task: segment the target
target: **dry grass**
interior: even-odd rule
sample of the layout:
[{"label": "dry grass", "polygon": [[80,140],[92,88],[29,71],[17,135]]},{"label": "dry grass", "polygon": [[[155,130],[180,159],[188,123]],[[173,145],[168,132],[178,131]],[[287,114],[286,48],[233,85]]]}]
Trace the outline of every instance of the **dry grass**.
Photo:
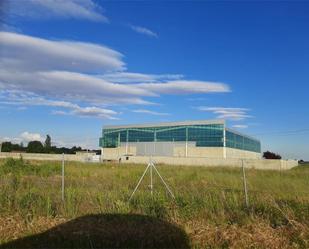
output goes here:
[{"label": "dry grass", "polygon": [[156,176],[155,181],[155,191],[154,196],[150,196],[148,187],[149,179],[144,182],[133,200],[129,204],[128,199],[145,166],[108,164],[104,165],[94,164],[70,163],[66,164],[66,194],[65,202],[61,202],[61,168],[59,162],[28,163],[22,162],[8,162],[0,161],[0,183],[1,187],[0,200],[0,244],[5,243],[24,236],[37,234],[84,215],[97,214],[131,215],[136,214],[144,215],[176,225],[188,235],[192,248],[309,248],[309,169],[305,167],[283,172],[247,170],[250,208],[245,208],[242,184],[241,169],[164,166],[159,164],[158,168],[174,192],[176,200],[172,201]]}]

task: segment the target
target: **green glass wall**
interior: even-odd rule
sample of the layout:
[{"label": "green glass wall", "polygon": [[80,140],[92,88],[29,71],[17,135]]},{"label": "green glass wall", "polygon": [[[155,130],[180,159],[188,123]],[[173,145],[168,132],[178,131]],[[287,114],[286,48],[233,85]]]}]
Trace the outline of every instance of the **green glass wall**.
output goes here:
[{"label": "green glass wall", "polygon": [[113,148],[118,147],[121,142],[148,142],[161,141],[172,142],[189,141],[196,142],[196,146],[203,147],[223,147],[223,130],[224,128],[222,124],[211,124],[207,125],[199,125],[177,126],[152,127],[136,128],[112,129],[103,129],[103,135],[100,141],[100,147]]},{"label": "green glass wall", "polygon": [[[196,147],[223,147],[223,138],[224,134],[223,132],[224,128],[223,124],[211,124],[207,125],[197,125],[175,126],[149,127],[144,127],[113,129],[103,129],[102,136],[100,139],[100,146],[104,148],[116,148],[123,142],[152,142],[156,141],[175,142],[186,142],[184,141],[196,142]],[[259,141],[241,135],[226,129],[226,147],[227,147],[251,151],[261,153],[261,146]]]},{"label": "green glass wall", "polygon": [[261,145],[259,141],[241,135],[228,130],[226,130],[226,147],[234,148],[239,149],[251,151],[260,153],[261,151]]}]

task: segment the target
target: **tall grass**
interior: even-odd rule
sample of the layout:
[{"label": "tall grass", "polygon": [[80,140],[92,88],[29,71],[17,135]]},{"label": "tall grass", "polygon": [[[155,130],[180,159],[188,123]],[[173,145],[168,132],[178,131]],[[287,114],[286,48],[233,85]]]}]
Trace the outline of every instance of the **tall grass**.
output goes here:
[{"label": "tall grass", "polygon": [[[172,200],[161,183],[159,177],[154,177],[154,195],[150,195],[149,186],[149,177],[147,176],[131,202],[127,201],[144,169],[144,165],[90,164],[76,163],[70,162],[66,164],[65,179],[65,201],[61,202],[61,167],[59,162],[51,162],[34,163],[26,162],[22,159],[17,160],[9,159],[0,163],[0,216],[18,214],[26,223],[30,223],[37,217],[63,217],[67,219],[93,213],[145,214],[172,222],[184,227],[191,236],[193,244],[198,247],[216,246],[224,248],[224,241],[205,241],[209,233],[208,227],[220,227],[224,230],[226,226],[246,227],[257,222],[261,222],[274,229],[286,228],[286,237],[289,244],[301,247],[308,246],[309,231],[309,170],[305,167],[282,172],[272,171],[247,170],[247,177],[249,196],[249,208],[245,207],[241,170],[237,168],[213,168],[169,166],[159,165],[157,167],[174,192],[176,199]],[[299,223],[302,227],[302,233],[297,229],[291,233],[289,226],[295,227]],[[196,227],[201,230],[195,231]]]}]

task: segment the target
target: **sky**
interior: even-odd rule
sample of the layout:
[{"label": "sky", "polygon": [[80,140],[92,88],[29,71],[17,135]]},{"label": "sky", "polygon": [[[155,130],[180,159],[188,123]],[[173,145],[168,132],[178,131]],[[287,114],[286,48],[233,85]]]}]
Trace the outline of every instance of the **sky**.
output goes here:
[{"label": "sky", "polygon": [[309,160],[309,106],[308,102],[309,82],[309,2],[225,1],[169,1],[131,1],[69,0],[0,0],[0,140],[26,143],[34,139],[44,141],[46,134],[50,135],[54,144],[58,146],[80,145],[84,147],[97,148],[103,125],[146,123],[188,120],[225,119],[229,127],[260,139],[263,151],[270,150],[280,154],[285,158]]}]

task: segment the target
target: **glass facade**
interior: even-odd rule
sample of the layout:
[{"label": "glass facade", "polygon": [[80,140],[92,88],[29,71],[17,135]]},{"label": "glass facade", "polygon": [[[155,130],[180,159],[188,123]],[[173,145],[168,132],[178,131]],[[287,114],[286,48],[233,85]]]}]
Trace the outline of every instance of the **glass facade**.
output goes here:
[{"label": "glass facade", "polygon": [[[186,141],[195,143],[197,147],[224,147],[224,124],[206,124],[204,125],[185,125],[144,127],[116,128],[109,128],[103,129],[102,136],[100,139],[100,146],[104,148],[115,148],[121,145],[119,143],[128,142],[184,142]],[[227,147],[257,152],[260,152],[260,142],[256,140],[240,135],[226,129],[226,147]]]},{"label": "glass facade", "polygon": [[261,145],[259,141],[242,135],[229,130],[226,130],[226,147],[234,148],[244,150],[256,152],[260,153],[261,151]]},{"label": "glass facade", "polygon": [[121,142],[155,142],[153,141],[176,142],[185,141],[196,142],[196,146],[201,147],[223,147],[223,130],[224,128],[223,124],[210,124],[208,125],[197,125],[175,126],[146,127],[140,128],[107,129],[103,129],[103,135],[100,141],[100,146],[108,148],[114,148],[119,146]]}]

